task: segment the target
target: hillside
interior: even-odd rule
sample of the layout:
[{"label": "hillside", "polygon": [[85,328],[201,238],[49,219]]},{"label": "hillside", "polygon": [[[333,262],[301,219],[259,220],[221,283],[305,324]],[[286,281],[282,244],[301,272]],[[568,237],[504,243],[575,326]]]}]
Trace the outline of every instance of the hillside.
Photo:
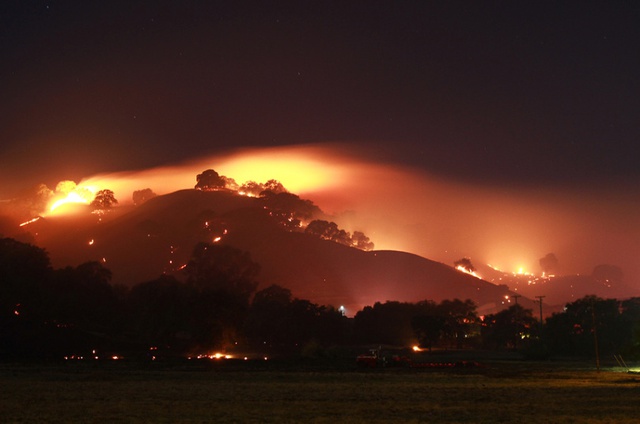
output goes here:
[{"label": "hillside", "polygon": [[640,294],[626,285],[623,281],[618,280],[602,281],[591,275],[570,275],[554,276],[547,278],[530,274],[522,274],[506,273],[487,266],[481,265],[477,267],[480,275],[486,280],[495,284],[507,285],[510,289],[521,295],[532,299],[536,296],[544,296],[545,303],[562,306],[588,295],[595,295],[602,298],[614,298],[623,299]]},{"label": "hillside", "polygon": [[[117,208],[101,217],[86,212],[75,216],[42,219],[28,228],[35,236],[36,242],[50,253],[54,267],[74,265],[90,260],[99,260],[113,272],[113,283],[131,285],[157,278],[162,272],[181,276],[181,267],[186,264],[196,243],[202,241],[211,242],[215,240],[248,251],[261,268],[259,276],[260,287],[276,284],[289,288],[296,297],[308,299],[315,303],[346,307],[351,313],[367,305],[388,300],[409,301],[454,299],[472,299],[477,303],[481,314],[492,312],[509,305],[505,298],[509,293],[507,289],[457,271],[449,266],[408,253],[392,251],[363,251],[286,229],[270,216],[264,199],[244,197],[231,192],[205,192],[197,190],[184,190],[154,198],[139,206]],[[520,299],[525,307],[535,307],[529,300]]]}]

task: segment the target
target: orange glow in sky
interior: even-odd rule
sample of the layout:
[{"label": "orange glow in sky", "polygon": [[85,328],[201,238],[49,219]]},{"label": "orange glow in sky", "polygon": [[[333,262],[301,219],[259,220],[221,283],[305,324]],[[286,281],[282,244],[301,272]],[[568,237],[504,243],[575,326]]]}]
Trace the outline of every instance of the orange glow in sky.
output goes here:
[{"label": "orange glow in sky", "polygon": [[107,188],[113,191],[119,203],[130,203],[133,191],[150,188],[157,194],[164,194],[183,189],[193,188],[196,183],[196,175],[207,169],[213,169],[221,175],[232,178],[240,185],[248,181],[263,183],[271,179],[279,180],[290,192],[301,195],[321,190],[338,190],[349,175],[349,164],[326,148],[315,146],[295,146],[291,147],[257,149],[247,149],[232,153],[205,158],[170,166],[154,168],[146,170],[97,175],[81,181],[78,186],[92,186],[101,189]]},{"label": "orange glow in sky", "polygon": [[[551,251],[558,255],[563,272],[585,273],[602,263],[635,263],[630,253],[639,249],[640,231],[634,211],[638,209],[638,200],[628,198],[629,191],[565,191],[558,187],[510,188],[458,183],[437,178],[417,170],[369,160],[338,144],[322,144],[244,150],[198,159],[190,162],[145,170],[98,175],[82,180],[67,194],[61,193],[50,206],[50,210],[64,212],[60,205],[70,202],[88,203],[99,189],[111,189],[120,205],[131,204],[133,191],[149,188],[159,195],[194,187],[197,174],[209,168],[242,184],[248,181],[263,183],[270,179],[277,179],[291,192],[312,201],[327,213],[333,214],[335,222],[348,231],[363,231],[375,244],[376,250],[403,250],[451,265],[461,257],[475,257],[479,263],[490,263],[506,272],[540,273],[539,259]],[[617,207],[621,204],[628,204],[627,208]],[[605,196],[607,201],[596,201]]]}]

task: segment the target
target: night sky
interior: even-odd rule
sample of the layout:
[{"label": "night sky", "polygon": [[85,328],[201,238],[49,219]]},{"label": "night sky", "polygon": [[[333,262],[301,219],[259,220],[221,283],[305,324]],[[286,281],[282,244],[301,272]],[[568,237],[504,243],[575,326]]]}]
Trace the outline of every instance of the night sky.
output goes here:
[{"label": "night sky", "polygon": [[[635,258],[640,172],[636,145],[640,135],[640,4],[633,2],[320,1],[280,2],[156,2],[152,5],[131,1],[8,1],[0,4],[0,199],[7,199],[22,189],[41,182],[52,185],[63,179],[79,180],[100,173],[150,168],[251,147],[294,146],[305,144],[340,143],[365,161],[415,171],[472,191],[477,187],[512,193],[579,193],[579,202],[564,210],[563,219],[596,208],[587,225],[594,226],[603,215],[621,214],[627,236],[609,243],[622,243],[625,253]],[[604,209],[600,202],[610,202],[612,209]],[[597,194],[580,196],[593,188]],[[534,255],[549,253],[541,248]]]},{"label": "night sky", "polygon": [[460,179],[497,181],[511,184],[578,183],[622,178],[639,182],[640,172],[634,147],[640,135],[640,6],[631,2],[505,2],[493,5],[483,2],[293,2],[157,2],[156,6],[134,2],[6,1],[0,8],[0,63],[2,178],[34,180],[34,173],[55,174],[56,179],[81,177],[97,172],[147,167],[243,146],[266,146],[337,141],[363,144],[371,155]]}]

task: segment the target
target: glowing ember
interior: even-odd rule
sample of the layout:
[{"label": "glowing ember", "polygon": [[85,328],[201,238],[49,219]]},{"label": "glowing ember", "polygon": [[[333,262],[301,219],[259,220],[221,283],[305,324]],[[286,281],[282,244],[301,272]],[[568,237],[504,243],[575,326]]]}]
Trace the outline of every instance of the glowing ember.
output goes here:
[{"label": "glowing ember", "polygon": [[[214,360],[223,359],[232,359],[233,357],[232,355],[216,352],[217,353],[205,354],[200,354],[194,357],[197,359],[210,359]],[[191,357],[188,358],[191,359]]]},{"label": "glowing ember", "polygon": [[19,225],[21,227],[31,224],[37,221],[42,217],[39,216],[37,217],[32,219],[28,221],[24,222]]},{"label": "glowing ember", "polygon": [[471,271],[464,267],[460,265],[455,268],[457,270],[473,276],[479,279],[481,279],[483,278],[474,271]]},{"label": "glowing ember", "polygon": [[524,267],[518,267],[518,271],[517,272],[513,272],[513,275],[524,276],[532,276],[533,278],[534,274],[532,273],[528,273],[530,272],[525,271]]}]

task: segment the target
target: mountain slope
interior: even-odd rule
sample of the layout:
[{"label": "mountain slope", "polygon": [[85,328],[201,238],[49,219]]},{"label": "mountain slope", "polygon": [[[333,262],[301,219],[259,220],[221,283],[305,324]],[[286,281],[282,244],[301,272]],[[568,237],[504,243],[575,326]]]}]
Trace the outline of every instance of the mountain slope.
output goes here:
[{"label": "mountain slope", "polygon": [[101,260],[113,273],[113,282],[129,286],[156,278],[163,273],[182,274],[181,267],[186,264],[196,243],[218,241],[250,252],[253,260],[261,265],[260,287],[276,284],[289,288],[296,297],[308,299],[316,303],[338,306],[343,305],[352,313],[367,305],[388,300],[409,301],[454,299],[472,299],[479,305],[481,313],[493,312],[504,307],[505,297],[510,292],[503,286],[498,286],[457,271],[451,267],[406,252],[384,251],[366,252],[299,232],[288,231],[270,216],[264,199],[243,197],[231,192],[204,192],[196,190],[183,190],[171,194],[155,197],[139,207],[120,208],[100,217],[88,213],[70,218],[50,218],[37,223],[32,229],[37,231],[36,241],[50,252],[54,266],[76,265],[89,260]]}]

